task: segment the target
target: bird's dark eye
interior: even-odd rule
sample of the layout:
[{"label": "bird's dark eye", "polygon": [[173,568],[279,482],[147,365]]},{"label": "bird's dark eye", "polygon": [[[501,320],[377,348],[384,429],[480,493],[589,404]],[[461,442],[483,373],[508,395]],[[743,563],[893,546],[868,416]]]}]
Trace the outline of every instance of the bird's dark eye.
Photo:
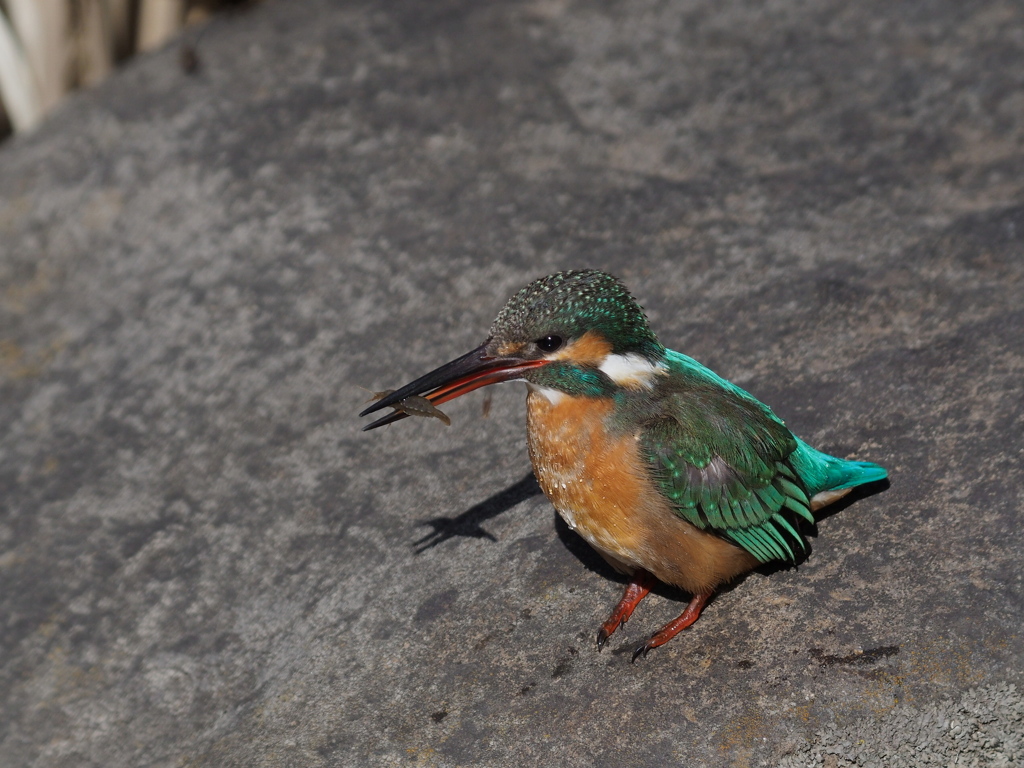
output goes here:
[{"label": "bird's dark eye", "polygon": [[539,339],[535,342],[538,348],[542,351],[546,353],[554,352],[562,346],[563,340],[560,336],[554,335],[549,335]]}]

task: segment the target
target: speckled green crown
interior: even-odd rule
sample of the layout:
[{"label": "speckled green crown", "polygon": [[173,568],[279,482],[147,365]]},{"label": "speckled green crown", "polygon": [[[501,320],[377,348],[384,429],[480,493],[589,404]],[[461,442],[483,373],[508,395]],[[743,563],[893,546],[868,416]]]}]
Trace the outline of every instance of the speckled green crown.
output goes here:
[{"label": "speckled green crown", "polygon": [[560,272],[538,279],[517,292],[501,310],[491,327],[491,337],[529,341],[552,332],[567,338],[578,338],[589,330],[599,331],[611,343],[615,354],[636,353],[654,360],[663,356],[665,350],[648,326],[647,319],[637,302],[617,278],[597,270],[588,269]]}]

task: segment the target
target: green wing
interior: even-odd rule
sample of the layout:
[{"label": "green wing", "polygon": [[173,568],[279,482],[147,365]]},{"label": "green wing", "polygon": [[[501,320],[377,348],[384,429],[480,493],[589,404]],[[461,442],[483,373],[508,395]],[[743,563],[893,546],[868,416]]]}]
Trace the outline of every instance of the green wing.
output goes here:
[{"label": "green wing", "polygon": [[737,544],[763,563],[773,560],[797,561],[796,548],[807,550],[806,542],[797,529],[800,519],[814,522],[806,489],[788,460],[798,447],[798,441],[786,427],[766,406],[689,358],[670,351],[669,364],[676,369],[647,407],[640,439],[642,452],[663,494],[670,500],[679,516],[701,529],[712,532]]}]

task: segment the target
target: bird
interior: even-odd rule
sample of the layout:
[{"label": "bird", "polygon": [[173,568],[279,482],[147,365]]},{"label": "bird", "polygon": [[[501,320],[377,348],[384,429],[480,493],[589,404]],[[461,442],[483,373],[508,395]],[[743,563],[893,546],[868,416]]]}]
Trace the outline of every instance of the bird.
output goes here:
[{"label": "bird", "polygon": [[[803,530],[816,522],[814,513],[862,485],[886,480],[887,470],[872,462],[842,459],[823,453],[797,437],[769,407],[689,356],[664,347],[652,330],[641,307],[620,279],[597,269],[561,271],[531,282],[506,301],[482,345],[380,399],[359,414],[365,416],[419,395],[435,406],[497,382],[524,380],[527,386],[527,430],[529,455],[538,484],[564,521],[628,581],[624,593],[596,634],[598,652],[660,581],[692,596],[682,613],[634,648],[631,661],[662,645],[693,624],[718,589],[765,563],[795,564],[810,551]],[[363,427],[368,431],[406,417],[409,413],[399,409]]]}]

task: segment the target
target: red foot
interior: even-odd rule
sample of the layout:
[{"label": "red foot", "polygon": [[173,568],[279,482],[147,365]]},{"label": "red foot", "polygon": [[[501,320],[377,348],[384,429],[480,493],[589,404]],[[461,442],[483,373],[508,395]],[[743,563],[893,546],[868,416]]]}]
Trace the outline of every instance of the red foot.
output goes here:
[{"label": "red foot", "polygon": [[637,647],[634,652],[632,658],[634,662],[641,655],[646,656],[649,651],[666,643],[697,620],[705,604],[712,595],[713,591],[694,595],[682,614],[655,633],[644,643]]},{"label": "red foot", "polygon": [[609,617],[600,627],[597,637],[597,647],[599,652],[607,640],[616,630],[619,626],[627,621],[636,607],[647,595],[656,582],[652,575],[641,569],[637,569],[632,576],[621,599],[615,607]]}]

